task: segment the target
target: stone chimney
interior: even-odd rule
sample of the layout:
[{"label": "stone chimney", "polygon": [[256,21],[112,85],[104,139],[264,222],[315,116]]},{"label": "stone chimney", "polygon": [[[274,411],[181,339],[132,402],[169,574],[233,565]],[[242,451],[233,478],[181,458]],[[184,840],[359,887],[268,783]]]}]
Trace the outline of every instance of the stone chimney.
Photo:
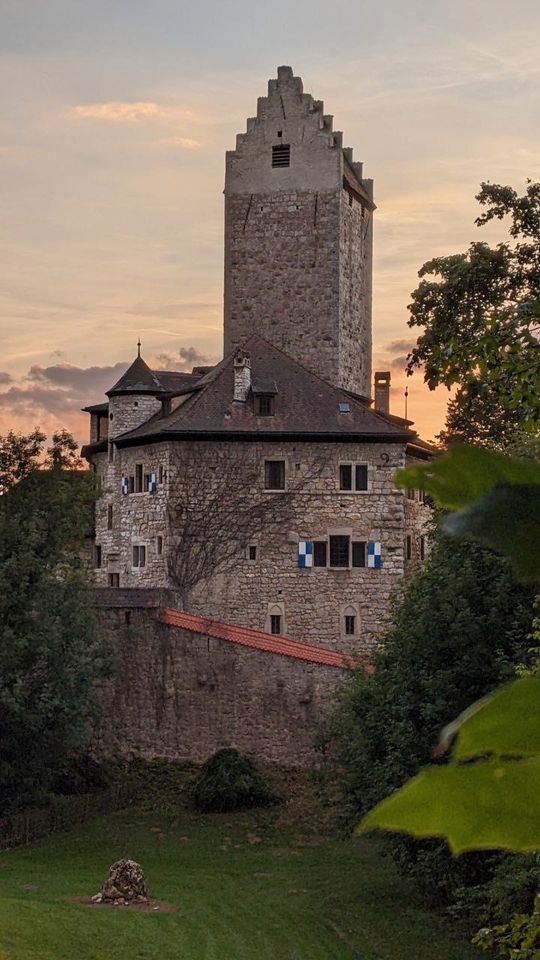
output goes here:
[{"label": "stone chimney", "polygon": [[390,371],[382,372],[375,372],[374,379],[375,403],[375,410],[384,414],[390,414],[390,387],[391,375]]},{"label": "stone chimney", "polygon": [[251,387],[251,363],[249,354],[243,351],[239,351],[234,358],[234,401],[246,402]]}]

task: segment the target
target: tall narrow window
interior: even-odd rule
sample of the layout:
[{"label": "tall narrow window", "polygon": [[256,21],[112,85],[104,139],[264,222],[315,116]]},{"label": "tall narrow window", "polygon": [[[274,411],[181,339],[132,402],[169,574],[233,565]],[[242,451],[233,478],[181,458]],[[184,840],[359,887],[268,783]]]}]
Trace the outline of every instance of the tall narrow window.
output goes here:
[{"label": "tall narrow window", "polygon": [[279,635],[281,632],[281,615],[277,614],[270,614],[270,632],[275,635]]},{"label": "tall narrow window", "polygon": [[411,560],[412,556],[412,536],[408,534],[406,535],[405,550],[405,555],[407,560]]},{"label": "tall narrow window", "polygon": [[143,464],[140,463],[135,465],[135,493],[143,492],[143,484],[144,480],[143,471]]},{"label": "tall narrow window", "polygon": [[356,464],[355,469],[355,489],[358,491],[364,491],[368,489],[368,468],[367,464]]},{"label": "tall narrow window", "polygon": [[366,563],[366,543],[357,541],[352,543],[352,567],[365,567]]},{"label": "tall narrow window", "polygon": [[353,615],[345,615],[345,635],[354,635],[356,631],[356,617]]},{"label": "tall narrow window", "polygon": [[146,564],[146,547],[143,545],[133,545],[133,559],[132,563],[133,567],[144,567]]},{"label": "tall narrow window", "polygon": [[156,549],[157,555],[161,556],[163,553],[163,536],[159,535],[158,535],[156,539]]},{"label": "tall narrow window", "polygon": [[119,573],[108,573],[108,586],[111,588],[119,588],[120,584],[120,577]]},{"label": "tall narrow window", "polygon": [[290,167],[290,144],[286,144],[280,143],[280,144],[272,147],[272,167]]},{"label": "tall narrow window", "polygon": [[420,558],[422,561],[425,560],[425,537],[421,535],[420,540]]},{"label": "tall narrow window", "polygon": [[315,541],[313,544],[313,563],[314,567],[327,567],[327,541]]},{"label": "tall narrow window", "polygon": [[265,488],[269,490],[285,490],[285,460],[265,460]]},{"label": "tall narrow window", "polygon": [[335,535],[329,537],[330,549],[330,567],[349,567],[349,555],[350,537],[342,535]]},{"label": "tall narrow window", "polygon": [[112,531],[113,527],[113,507],[112,505],[108,505],[107,510],[107,529]]},{"label": "tall narrow window", "polygon": [[352,464],[341,464],[339,468],[339,474],[340,490],[345,491],[352,491]]},{"label": "tall narrow window", "polygon": [[101,568],[102,564],[102,549],[101,545],[96,544],[94,550],[94,566],[97,568]]},{"label": "tall narrow window", "polygon": [[255,562],[257,558],[257,546],[253,544],[252,544],[248,546],[248,558],[250,562]]}]

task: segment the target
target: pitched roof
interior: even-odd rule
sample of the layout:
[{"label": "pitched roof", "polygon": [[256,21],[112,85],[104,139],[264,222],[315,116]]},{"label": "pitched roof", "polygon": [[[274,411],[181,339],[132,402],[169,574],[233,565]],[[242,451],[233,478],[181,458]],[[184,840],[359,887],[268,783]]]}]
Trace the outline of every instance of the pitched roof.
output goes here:
[{"label": "pitched roof", "polygon": [[107,392],[107,396],[111,397],[119,394],[146,394],[155,395],[165,392],[165,390],[157,376],[148,366],[139,354],[128,369],[111,389]]},{"label": "pitched roof", "polygon": [[252,379],[255,384],[272,382],[276,388],[274,416],[258,417],[251,395],[243,402],[233,400],[234,380],[233,353],[196,382],[191,393],[183,403],[165,417],[157,414],[141,426],[116,438],[117,446],[137,445],[157,440],[213,437],[281,439],[303,437],[316,439],[387,440],[391,442],[406,442],[416,439],[416,434],[408,428],[407,422],[371,410],[366,399],[327,382],[260,336],[252,335],[242,347],[250,354]]},{"label": "pitched roof", "polygon": [[350,655],[294,640],[282,635],[275,635],[254,629],[212,620],[205,617],[170,608],[165,608],[160,611],[160,620],[168,625],[182,628],[189,631],[266,652],[342,669],[353,669],[357,666],[362,666],[366,673],[373,673],[373,668],[364,660],[359,660]]}]

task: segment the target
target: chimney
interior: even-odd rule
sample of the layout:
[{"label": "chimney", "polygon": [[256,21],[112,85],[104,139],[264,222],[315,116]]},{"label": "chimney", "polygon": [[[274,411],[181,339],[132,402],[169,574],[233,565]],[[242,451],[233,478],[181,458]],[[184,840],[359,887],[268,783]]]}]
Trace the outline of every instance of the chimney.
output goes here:
[{"label": "chimney", "polygon": [[376,372],[374,376],[375,404],[375,410],[386,415],[390,413],[390,389],[391,373],[387,371],[385,372]]},{"label": "chimney", "polygon": [[249,354],[243,351],[239,351],[234,358],[234,401],[246,402],[251,387],[251,363]]}]

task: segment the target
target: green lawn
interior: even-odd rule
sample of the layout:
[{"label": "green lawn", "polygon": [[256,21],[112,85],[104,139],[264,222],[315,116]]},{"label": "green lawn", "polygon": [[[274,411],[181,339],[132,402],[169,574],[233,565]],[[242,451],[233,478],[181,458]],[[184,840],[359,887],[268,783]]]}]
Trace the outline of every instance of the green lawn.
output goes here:
[{"label": "green lawn", "polygon": [[[351,842],[314,834],[308,827],[287,820],[279,809],[260,813],[201,817],[182,810],[173,823],[138,809],[100,818],[74,833],[60,835],[32,847],[0,853],[0,960],[252,960],[465,960],[484,956],[454,936],[453,926],[419,907],[412,889],[397,875],[391,861],[382,857],[374,839]],[[90,909],[69,902],[69,898],[97,893],[110,864],[123,855],[139,860],[145,869],[152,897],[173,902],[180,908],[173,914],[142,914],[129,908]],[[151,830],[162,827],[163,835]]]}]

